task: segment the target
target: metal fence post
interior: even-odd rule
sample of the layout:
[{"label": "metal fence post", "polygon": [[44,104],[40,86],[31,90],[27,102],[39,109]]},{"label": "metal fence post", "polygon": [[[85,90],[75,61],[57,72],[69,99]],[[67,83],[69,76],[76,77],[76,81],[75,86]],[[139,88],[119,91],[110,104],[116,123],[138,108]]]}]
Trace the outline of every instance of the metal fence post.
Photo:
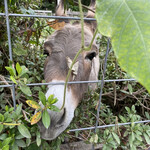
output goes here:
[{"label": "metal fence post", "polygon": [[[12,54],[11,39],[10,31],[9,18],[8,7],[7,0],[4,0],[5,10],[6,23],[7,27],[7,32],[8,40],[9,54],[10,60],[13,61]],[[12,87],[12,97],[13,101],[14,111],[16,109],[16,105],[15,92],[15,85],[13,82]]]},{"label": "metal fence post", "polygon": [[[100,91],[99,100],[97,111],[96,122],[95,126],[94,133],[96,133],[96,130],[98,126],[99,114],[101,105],[102,95],[104,85],[105,71],[106,73],[107,60],[110,48],[109,50],[109,47],[110,39],[108,39],[107,44],[107,48],[106,52],[105,59],[103,67],[103,71],[102,76],[103,74],[101,81]],[[92,146],[92,150],[94,150],[94,143]]]}]

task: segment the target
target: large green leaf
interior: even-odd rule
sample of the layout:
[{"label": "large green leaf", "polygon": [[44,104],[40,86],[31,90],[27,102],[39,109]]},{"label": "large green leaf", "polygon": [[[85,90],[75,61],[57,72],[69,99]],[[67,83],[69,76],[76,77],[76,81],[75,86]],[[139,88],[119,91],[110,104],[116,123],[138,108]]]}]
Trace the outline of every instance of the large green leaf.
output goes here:
[{"label": "large green leaf", "polygon": [[101,34],[102,34],[111,38],[112,44],[114,51],[119,63],[123,70],[125,70],[130,76],[134,78],[147,88],[147,89],[150,93],[150,78],[149,80],[150,74],[150,1],[148,0],[97,0],[96,18],[98,23],[98,28]]},{"label": "large green leaf", "polygon": [[45,127],[45,128],[49,129],[48,128],[50,125],[50,116],[47,110],[43,110],[42,119],[43,124]]},{"label": "large green leaf", "polygon": [[31,138],[31,135],[28,129],[22,124],[18,126],[18,129],[21,134],[22,135],[27,138]]}]

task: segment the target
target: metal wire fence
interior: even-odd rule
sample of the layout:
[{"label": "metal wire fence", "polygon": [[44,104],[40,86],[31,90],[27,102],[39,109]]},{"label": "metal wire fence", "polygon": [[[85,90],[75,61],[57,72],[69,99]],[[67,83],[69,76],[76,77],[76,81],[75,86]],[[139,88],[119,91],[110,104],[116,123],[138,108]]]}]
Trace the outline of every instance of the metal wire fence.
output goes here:
[{"label": "metal wire fence", "polygon": [[[97,111],[96,122],[94,127],[92,127],[73,129],[69,130],[69,132],[81,131],[86,130],[95,130],[92,132],[96,133],[96,129],[98,129],[112,127],[116,126],[116,124],[112,124],[106,125],[98,126],[99,113],[100,111],[102,95],[103,91],[104,83],[109,82],[116,82],[131,81],[135,81],[135,79],[118,79],[104,80],[105,76],[105,73],[107,64],[107,60],[109,52],[109,45],[110,41],[108,38],[107,47],[105,58],[103,73],[102,79],[101,80],[93,81],[78,81],[68,82],[68,84],[73,84],[96,83],[100,83],[100,91],[98,107]],[[21,14],[9,13],[8,11],[8,7],[7,0],[4,0],[5,13],[0,13],[0,16],[5,16],[7,28],[8,45],[9,49],[9,57],[11,61],[13,61],[11,38],[10,34],[10,30],[9,17],[24,17],[41,18],[46,18],[57,19],[74,20],[80,20],[80,18],[78,17],[71,17],[53,16],[37,15]],[[9,84],[7,85],[2,85],[2,81],[0,87],[3,88],[8,87],[12,88],[12,95],[14,110],[16,107],[15,90],[15,85],[13,82],[9,82]],[[33,86],[50,85],[63,85],[66,83],[62,82],[51,82],[49,83],[35,83],[27,84],[27,86]],[[145,120],[143,121],[132,122],[122,123],[118,123],[117,126],[120,126],[129,125],[132,123],[138,124],[139,123],[149,123],[150,121],[150,120]],[[93,18],[84,18],[84,20],[95,21],[95,19]],[[92,147],[92,150],[94,150],[94,144]]]}]

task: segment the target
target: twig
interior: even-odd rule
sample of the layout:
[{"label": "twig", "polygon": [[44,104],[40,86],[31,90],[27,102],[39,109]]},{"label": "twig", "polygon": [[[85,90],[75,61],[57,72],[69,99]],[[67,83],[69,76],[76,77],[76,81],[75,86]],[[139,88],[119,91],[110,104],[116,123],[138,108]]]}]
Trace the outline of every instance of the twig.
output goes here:
[{"label": "twig", "polygon": [[30,114],[25,111],[23,109],[22,112],[26,121],[30,123],[30,120],[28,118],[26,114],[28,114],[28,115]]},{"label": "twig", "polygon": [[132,96],[139,102],[141,106],[148,110],[150,110],[150,108],[146,107],[145,105],[141,103],[135,95]]},{"label": "twig", "polygon": [[121,137],[121,135],[118,124],[118,117],[116,115],[116,121],[115,122],[116,126],[115,126],[117,129],[117,131],[120,137]]},{"label": "twig", "polygon": [[9,58],[4,49],[1,47],[2,50],[8,60],[9,60]]},{"label": "twig", "polygon": [[116,96],[117,98],[116,94],[117,96],[116,89],[116,83],[115,80],[113,84],[114,96],[114,107],[116,104]]},{"label": "twig", "polygon": [[[30,115],[28,114],[30,113],[28,113],[22,109],[22,112],[24,117],[27,122],[31,122],[30,121],[27,116],[26,114]],[[20,100],[19,99],[17,100],[19,104],[21,104]]]}]

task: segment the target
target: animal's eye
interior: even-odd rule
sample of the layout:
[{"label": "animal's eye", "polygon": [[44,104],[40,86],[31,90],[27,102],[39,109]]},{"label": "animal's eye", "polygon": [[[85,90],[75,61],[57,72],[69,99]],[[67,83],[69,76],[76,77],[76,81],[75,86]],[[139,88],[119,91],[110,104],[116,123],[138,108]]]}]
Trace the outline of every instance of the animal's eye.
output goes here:
[{"label": "animal's eye", "polygon": [[92,61],[93,58],[96,57],[96,52],[95,51],[87,53],[87,56],[86,54],[85,59],[88,59]]},{"label": "animal's eye", "polygon": [[49,52],[46,50],[45,49],[43,54],[49,56]]}]

